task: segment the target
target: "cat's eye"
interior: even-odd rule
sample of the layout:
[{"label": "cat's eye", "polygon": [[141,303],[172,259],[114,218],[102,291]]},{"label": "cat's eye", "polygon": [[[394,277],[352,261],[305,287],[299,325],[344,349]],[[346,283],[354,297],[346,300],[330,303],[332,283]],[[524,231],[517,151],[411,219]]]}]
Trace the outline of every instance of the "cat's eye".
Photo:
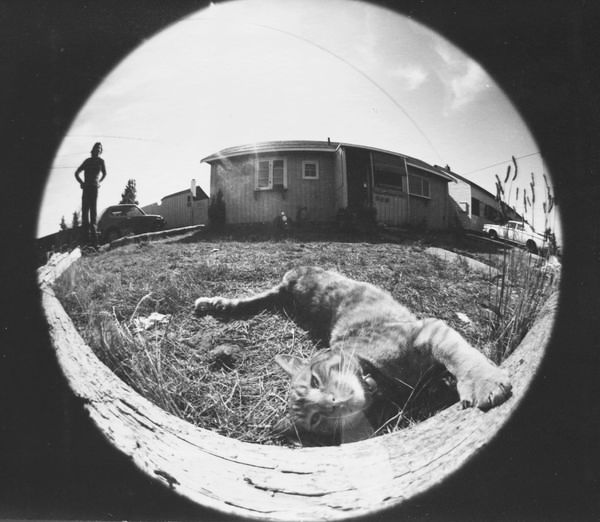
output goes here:
[{"label": "cat's eye", "polygon": [[315,412],[312,416],[310,421],[311,427],[313,427],[317,425],[320,422],[321,418],[321,414],[317,412]]},{"label": "cat's eye", "polygon": [[320,386],[318,378],[313,374],[311,378],[310,384],[312,388],[319,388]]}]

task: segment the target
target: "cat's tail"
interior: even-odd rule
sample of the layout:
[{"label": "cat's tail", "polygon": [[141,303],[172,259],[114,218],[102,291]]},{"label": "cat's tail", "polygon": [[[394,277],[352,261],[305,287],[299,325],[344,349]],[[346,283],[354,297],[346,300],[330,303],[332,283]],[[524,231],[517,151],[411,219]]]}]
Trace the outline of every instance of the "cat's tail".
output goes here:
[{"label": "cat's tail", "polygon": [[252,315],[264,310],[275,308],[281,304],[281,295],[285,285],[281,284],[251,297],[239,298],[213,297],[201,297],[195,300],[194,307],[194,313],[198,316],[209,314],[214,315]]}]

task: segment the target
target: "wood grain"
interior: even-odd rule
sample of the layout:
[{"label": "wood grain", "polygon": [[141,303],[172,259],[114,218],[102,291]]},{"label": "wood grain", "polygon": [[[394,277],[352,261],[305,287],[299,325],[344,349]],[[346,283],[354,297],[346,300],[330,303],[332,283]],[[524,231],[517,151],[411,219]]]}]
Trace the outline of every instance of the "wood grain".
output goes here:
[{"label": "wood grain", "polygon": [[72,390],[104,436],[144,472],[181,495],[199,504],[244,517],[277,520],[332,520],[367,514],[400,503],[439,482],[490,441],[522,399],[542,357],[551,332],[558,300],[557,294],[548,300],[533,327],[518,348],[503,365],[512,376],[514,396],[504,404],[485,413],[475,409],[462,410],[456,405],[421,423],[396,433],[342,446],[321,448],[288,448],[245,443],[194,426],[164,411],[139,395],[112,373],[95,355],[82,339],[54,294],[52,284],[55,278],[80,256],[76,251],[59,258],[40,270],[38,275],[43,297],[43,304],[54,349],[63,372]]}]

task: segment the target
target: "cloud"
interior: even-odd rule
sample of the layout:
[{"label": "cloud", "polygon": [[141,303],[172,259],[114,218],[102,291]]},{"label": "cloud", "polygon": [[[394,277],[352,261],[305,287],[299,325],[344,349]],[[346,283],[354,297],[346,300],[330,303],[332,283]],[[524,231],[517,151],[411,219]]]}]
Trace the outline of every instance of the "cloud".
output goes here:
[{"label": "cloud", "polygon": [[483,68],[476,62],[461,52],[458,48],[454,48],[446,42],[439,40],[434,44],[434,50],[441,59],[443,63],[438,72],[442,83],[446,86],[447,110],[452,111],[466,106],[475,100],[484,91],[491,86],[491,80]]},{"label": "cloud", "polygon": [[392,73],[392,75],[405,81],[406,85],[409,90],[415,90],[424,83],[428,76],[428,73],[422,67],[415,65],[408,65],[395,69]]},{"label": "cloud", "polygon": [[463,72],[455,74],[450,83],[451,99],[450,109],[457,109],[470,103],[482,92],[490,86],[489,79],[487,75],[480,65],[472,60],[468,60],[465,65]]}]

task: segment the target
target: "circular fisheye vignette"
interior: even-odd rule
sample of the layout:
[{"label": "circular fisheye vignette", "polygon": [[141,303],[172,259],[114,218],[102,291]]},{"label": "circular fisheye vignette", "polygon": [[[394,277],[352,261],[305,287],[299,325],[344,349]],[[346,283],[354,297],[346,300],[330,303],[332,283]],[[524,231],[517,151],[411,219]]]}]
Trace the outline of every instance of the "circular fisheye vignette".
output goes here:
[{"label": "circular fisheye vignette", "polygon": [[[151,476],[166,483],[171,488],[200,504],[236,514],[284,519],[289,517],[290,509],[300,516],[319,518],[346,518],[350,512],[357,515],[368,513],[396,504],[440,480],[430,467],[446,455],[444,473],[455,470],[479,447],[489,440],[514,408],[527,387],[531,375],[524,377],[508,358],[504,364],[513,378],[513,397],[503,405],[482,414],[476,410],[449,409],[409,430],[338,447],[290,449],[247,444],[197,428],[166,413],[139,396],[100,363],[88,347],[81,344],[61,306],[49,292],[44,297],[44,307],[50,322],[58,321],[69,331],[65,338],[53,338],[59,359],[75,393],[88,399],[86,407],[98,426],[117,448],[131,456],[138,466]],[[470,451],[465,453],[459,444],[452,453],[440,441],[439,433],[447,426],[467,423],[474,430],[468,438]],[[377,464],[386,480],[376,485],[363,479],[364,470]],[[518,162],[504,183],[516,182],[510,189],[516,193]],[[528,347],[532,367],[536,367],[542,354]],[[536,335],[538,342],[551,328],[533,328],[529,335]],[[418,449],[424,441],[428,441],[426,455],[420,454]],[[105,142],[108,135],[99,132],[94,135]],[[152,419],[153,429],[149,430],[143,419]],[[396,148],[386,146],[380,150],[394,153]],[[354,64],[348,69],[356,75],[359,66]],[[371,158],[377,147],[367,145]],[[413,469],[415,458],[422,464],[418,469]],[[309,179],[316,169],[309,167]],[[471,196],[471,217],[475,205]],[[385,95],[379,103],[390,102]],[[527,195],[522,208],[527,211]],[[499,182],[506,192],[502,176]],[[111,386],[97,386],[100,381]],[[545,340],[535,346],[545,346]],[[112,74],[107,80],[116,81]],[[446,169],[450,176],[454,170]]]}]

